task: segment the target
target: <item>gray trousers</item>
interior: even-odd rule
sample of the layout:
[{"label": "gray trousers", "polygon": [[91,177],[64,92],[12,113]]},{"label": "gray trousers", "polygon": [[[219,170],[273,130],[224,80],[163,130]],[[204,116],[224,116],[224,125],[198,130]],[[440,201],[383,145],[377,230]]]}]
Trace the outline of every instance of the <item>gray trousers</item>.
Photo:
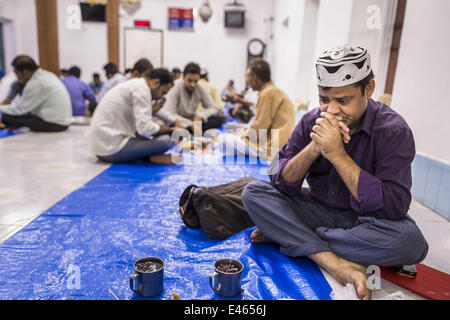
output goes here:
[{"label": "gray trousers", "polygon": [[108,162],[119,163],[123,163],[130,162],[136,160],[147,159],[151,156],[165,153],[168,150],[175,144],[171,139],[169,135],[162,135],[155,138],[149,139],[139,136],[134,138],[130,138],[124,147],[118,152],[112,155],[108,156],[97,156],[100,160]]},{"label": "gray trousers", "polygon": [[242,194],[242,200],[249,215],[264,236],[279,244],[281,253],[293,257],[305,256],[326,251],[330,251],[347,260],[363,265],[393,266],[412,265],[420,262],[425,258],[428,251],[428,245],[421,232],[414,222],[409,216],[399,221],[394,221],[369,217],[358,217],[355,212],[332,209],[322,205],[310,197],[302,195],[291,197],[281,192],[269,183],[262,181],[256,181],[248,184]]}]

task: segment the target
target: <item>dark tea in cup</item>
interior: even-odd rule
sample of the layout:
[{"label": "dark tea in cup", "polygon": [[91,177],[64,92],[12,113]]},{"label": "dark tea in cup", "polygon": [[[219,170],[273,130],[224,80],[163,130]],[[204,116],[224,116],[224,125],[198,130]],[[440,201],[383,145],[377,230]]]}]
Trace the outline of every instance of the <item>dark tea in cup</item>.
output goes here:
[{"label": "dark tea in cup", "polygon": [[218,294],[222,296],[229,297],[237,296],[243,292],[241,288],[241,280],[242,272],[244,268],[243,264],[237,260],[227,258],[218,260],[214,264],[214,268],[215,272],[210,275],[209,279],[211,288]]},{"label": "dark tea in cup", "polygon": [[148,257],[137,260],[134,264],[134,268],[136,272],[130,277],[130,288],[137,294],[144,297],[148,297],[155,296],[159,294],[163,291],[164,269],[164,263],[161,259],[154,257]]}]

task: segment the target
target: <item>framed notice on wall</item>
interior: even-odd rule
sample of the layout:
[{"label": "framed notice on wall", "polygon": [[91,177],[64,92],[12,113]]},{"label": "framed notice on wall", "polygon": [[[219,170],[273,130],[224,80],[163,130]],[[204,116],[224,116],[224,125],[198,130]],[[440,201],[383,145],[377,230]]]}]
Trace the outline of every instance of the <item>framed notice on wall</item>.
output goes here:
[{"label": "framed notice on wall", "polygon": [[168,29],[171,30],[178,30],[193,31],[193,9],[172,8],[168,8]]}]

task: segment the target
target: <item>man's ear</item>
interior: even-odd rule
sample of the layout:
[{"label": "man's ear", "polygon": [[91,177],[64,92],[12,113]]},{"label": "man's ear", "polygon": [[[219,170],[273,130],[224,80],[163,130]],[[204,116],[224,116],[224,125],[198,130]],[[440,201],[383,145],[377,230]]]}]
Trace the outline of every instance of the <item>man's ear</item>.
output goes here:
[{"label": "man's ear", "polygon": [[376,84],[374,79],[371,79],[369,83],[366,87],[365,90],[365,94],[369,100],[371,98],[374,92]]},{"label": "man's ear", "polygon": [[160,79],[152,79],[150,80],[151,86],[154,90],[155,89],[159,87],[160,85]]}]

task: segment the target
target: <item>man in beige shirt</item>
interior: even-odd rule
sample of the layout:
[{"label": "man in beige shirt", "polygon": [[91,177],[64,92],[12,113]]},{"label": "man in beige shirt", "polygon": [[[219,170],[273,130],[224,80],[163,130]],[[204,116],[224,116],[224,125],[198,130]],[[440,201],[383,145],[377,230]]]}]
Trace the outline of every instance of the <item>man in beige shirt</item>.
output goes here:
[{"label": "man in beige shirt", "polygon": [[256,59],[250,62],[247,73],[249,80],[249,84],[254,91],[259,91],[259,96],[256,108],[256,117],[250,127],[234,134],[227,133],[219,137],[217,146],[225,155],[247,155],[251,157],[257,157],[271,160],[282,146],[286,144],[295,126],[295,114],[293,104],[284,92],[274,86],[271,81],[271,73],[269,64],[264,59]]},{"label": "man in beige shirt", "polygon": [[[197,83],[202,86],[207,90],[211,97],[213,101],[219,109],[223,111],[223,103],[219,92],[218,89],[209,82],[208,71],[206,68],[202,67],[201,70],[200,79]],[[196,112],[200,112],[205,110],[202,103],[199,103],[199,105]]]}]

